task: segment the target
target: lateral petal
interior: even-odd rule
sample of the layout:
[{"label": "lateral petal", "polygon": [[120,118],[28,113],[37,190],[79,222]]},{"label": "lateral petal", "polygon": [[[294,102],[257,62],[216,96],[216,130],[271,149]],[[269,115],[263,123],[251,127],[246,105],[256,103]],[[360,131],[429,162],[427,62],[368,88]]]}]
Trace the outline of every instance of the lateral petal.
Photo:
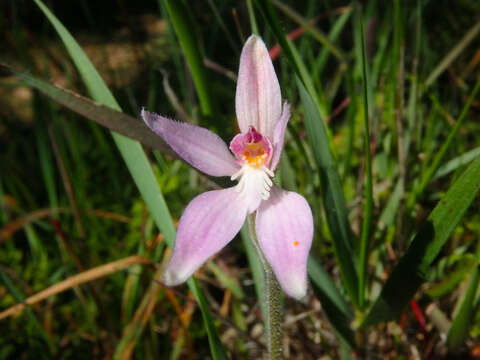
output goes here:
[{"label": "lateral petal", "polygon": [[154,113],[151,113],[142,109],[141,114],[144,121],[150,129],[158,135],[182,158],[188,163],[199,170],[209,175],[216,176],[230,176],[239,170],[240,166],[236,162],[225,143],[219,136],[207,129],[197,126],[182,122],[171,120]]},{"label": "lateral petal", "polygon": [[247,212],[247,204],[240,197],[234,188],[206,192],[193,199],[185,210],[179,222],[175,244],[173,253],[164,275],[164,281],[166,285],[171,286],[177,285],[185,281],[209,258],[224,247],[227,243],[231,241],[241,228],[245,220]]},{"label": "lateral petal", "polygon": [[280,159],[284,144],[284,140],[287,124],[291,114],[290,111],[290,105],[286,102],[284,102],[283,107],[282,113],[279,121],[276,123],[273,134],[273,153],[270,168],[274,172],[276,168]]},{"label": "lateral petal", "polygon": [[306,294],[307,284],[307,261],[313,237],[313,219],[310,207],[305,199],[297,193],[286,191],[274,186],[271,191],[269,200],[262,202],[257,212],[256,221],[256,230],[259,244],[266,258],[270,264],[282,288],[286,294],[298,300]]},{"label": "lateral petal", "polygon": [[277,77],[267,49],[262,39],[255,35],[251,35],[247,40],[241,53],[236,93],[236,111],[239,127],[242,133],[246,133],[250,125],[255,127],[262,135],[267,135],[271,140],[275,126],[281,115],[281,92]]}]

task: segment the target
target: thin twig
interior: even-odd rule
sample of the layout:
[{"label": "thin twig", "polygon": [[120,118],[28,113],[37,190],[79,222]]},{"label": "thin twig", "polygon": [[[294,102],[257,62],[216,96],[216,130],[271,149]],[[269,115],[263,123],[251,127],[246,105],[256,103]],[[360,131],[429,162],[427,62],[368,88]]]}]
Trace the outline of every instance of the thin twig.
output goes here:
[{"label": "thin twig", "polygon": [[0,229],[0,243],[6,240],[14,234],[17,231],[24,227],[26,225],[30,223],[41,219],[45,217],[60,213],[70,211],[66,208],[46,208],[36,210],[26,215],[16,219],[10,222]]},{"label": "thin twig", "polygon": [[221,74],[235,82],[237,81],[237,77],[235,73],[234,72],[215,62],[207,58],[204,58],[203,61],[205,66]]},{"label": "thin twig", "polygon": [[316,39],[332,53],[340,62],[344,62],[345,56],[342,51],[333,44],[328,37],[324,34],[314,25],[313,25],[315,21],[307,20],[290,7],[281,2],[277,0],[271,0],[272,4],[274,5],[294,21],[300,25],[306,30],[310,32],[312,36]]},{"label": "thin twig", "polygon": [[186,122],[191,122],[190,118],[186,111],[180,102],[177,96],[171,87],[168,78],[168,72],[162,68],[161,72],[163,77],[162,85],[165,93],[170,103],[175,110],[180,119]]},{"label": "thin twig", "polygon": [[425,88],[428,88],[452,63],[467,47],[476,37],[480,32],[480,21],[470,28],[461,40],[457,44],[437,66],[428,77],[425,82]]},{"label": "thin twig", "polygon": [[240,22],[238,18],[238,13],[236,9],[234,7],[232,10],[232,17],[236,26],[237,32],[240,39],[243,44],[245,41],[245,37],[243,32],[241,26]]},{"label": "thin twig", "polygon": [[[29,213],[10,222],[1,228],[0,229],[0,243],[4,242],[16,232],[23,228],[24,226],[36,221],[61,213],[71,213],[71,208],[44,208],[42,209],[38,209]],[[128,217],[115,213],[102,210],[94,210],[84,209],[83,211],[87,214],[102,218],[113,220],[120,222],[127,223],[131,221]]]},{"label": "thin twig", "polygon": [[68,278],[49,287],[32,296],[28,297],[24,302],[11,307],[0,313],[0,320],[18,313],[22,311],[27,306],[32,305],[49,297],[70,289],[81,284],[86,283],[111,274],[117,272],[135,264],[151,264],[150,260],[146,259],[146,258],[134,255],[129,257],[96,267]]}]

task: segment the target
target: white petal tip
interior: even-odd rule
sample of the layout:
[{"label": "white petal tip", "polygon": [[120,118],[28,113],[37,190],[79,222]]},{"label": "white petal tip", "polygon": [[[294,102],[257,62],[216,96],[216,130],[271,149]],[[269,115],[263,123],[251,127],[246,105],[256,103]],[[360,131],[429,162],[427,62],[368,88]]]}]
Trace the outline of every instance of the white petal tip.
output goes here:
[{"label": "white petal tip", "polygon": [[291,282],[288,287],[284,287],[284,290],[287,295],[297,300],[301,300],[306,294],[307,287],[305,281],[294,281],[296,282]]},{"label": "white petal tip", "polygon": [[187,280],[188,276],[186,277],[182,274],[178,272],[172,271],[168,269],[164,272],[163,277],[163,283],[167,286],[176,286],[181,284]]},{"label": "white petal tip", "polygon": [[154,114],[147,111],[142,107],[140,114],[145,124],[153,131],[152,127],[153,125],[153,120],[154,122],[153,116]]},{"label": "white petal tip", "polygon": [[246,45],[248,42],[248,44],[256,41],[259,40],[263,42],[261,38],[257,35],[255,34],[251,34],[248,39],[247,38]]}]

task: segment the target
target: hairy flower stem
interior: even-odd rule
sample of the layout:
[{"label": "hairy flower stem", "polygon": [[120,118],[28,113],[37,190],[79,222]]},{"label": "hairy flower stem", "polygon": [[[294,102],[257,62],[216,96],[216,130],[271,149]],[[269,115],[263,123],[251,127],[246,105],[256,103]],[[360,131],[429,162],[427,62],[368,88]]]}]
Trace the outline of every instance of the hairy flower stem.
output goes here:
[{"label": "hairy flower stem", "polygon": [[279,360],[284,359],[283,354],[282,338],[283,332],[282,326],[283,322],[283,295],[279,284],[259,245],[255,229],[255,214],[247,215],[248,227],[251,241],[256,249],[264,274],[265,283],[263,296],[261,300],[264,303],[262,308],[265,326],[265,334],[267,342],[268,356],[268,360]]}]

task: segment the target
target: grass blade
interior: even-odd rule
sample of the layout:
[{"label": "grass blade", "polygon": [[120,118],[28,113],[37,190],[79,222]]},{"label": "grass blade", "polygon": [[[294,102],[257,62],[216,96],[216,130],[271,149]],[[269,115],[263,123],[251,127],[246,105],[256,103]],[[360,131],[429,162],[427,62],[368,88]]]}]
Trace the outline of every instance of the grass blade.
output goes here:
[{"label": "grass blade", "polygon": [[210,93],[210,87],[206,70],[203,64],[203,58],[198,39],[194,31],[195,27],[194,23],[186,7],[182,1],[174,0],[163,0],[165,4],[186,59],[189,66],[198,95],[202,112],[206,116],[212,116],[214,113],[214,103],[213,98]]},{"label": "grass blade", "polygon": [[264,298],[265,276],[261,264],[253,244],[250,239],[248,229],[248,224],[245,222],[240,232],[247,257],[249,263],[249,267],[252,273],[253,278],[255,287],[256,294],[260,304],[262,314],[266,314],[265,303],[262,299]]},{"label": "grass blade", "polygon": [[425,82],[425,88],[427,88],[435,82],[436,80],[451,64],[468,46],[476,37],[480,32],[480,22],[478,22],[471,28],[470,28],[464,36],[457,44],[437,66],[428,77]]},{"label": "grass blade", "polygon": [[215,325],[214,325],[212,316],[209,310],[208,304],[203,293],[199,287],[197,282],[192,278],[188,282],[189,286],[197,301],[199,305],[202,315],[204,319],[204,324],[208,335],[208,339],[212,356],[216,360],[228,360],[228,358],[218,335]]},{"label": "grass blade", "polygon": [[414,238],[406,253],[395,267],[390,275],[379,296],[362,323],[361,327],[373,325],[380,322],[392,320],[399,316],[422,283],[426,280],[426,276],[430,266],[435,259],[480,189],[480,158],[477,158],[453,185],[439,202]]},{"label": "grass blade", "polygon": [[[332,43],[335,42],[344,29],[352,13],[352,9],[348,8],[332,25],[331,29],[328,35],[328,38]],[[319,75],[321,75],[329,58],[330,53],[328,48],[322,48],[315,62],[315,66],[312,73],[312,78],[319,78]]]},{"label": "grass blade", "polygon": [[442,278],[439,282],[433,285],[426,290],[426,294],[431,298],[435,300],[445,295],[450,292],[453,292],[460,282],[462,282],[474,269],[477,265],[477,259],[473,257],[467,257],[454,269],[450,270],[446,276]]},{"label": "grass blade", "polygon": [[208,269],[213,273],[218,280],[221,285],[230,290],[233,295],[238,299],[244,299],[244,294],[236,278],[232,276],[227,273],[218,265],[212,261],[208,261],[207,264]]},{"label": "grass blade", "polygon": [[339,292],[327,273],[323,269],[317,261],[311,256],[310,256],[308,264],[308,272],[315,294],[320,301],[327,317],[339,336],[350,348],[354,348],[354,336],[353,332],[350,328],[350,324],[353,318],[353,315],[344,298]]},{"label": "grass blade", "polygon": [[[112,133],[113,137],[142,196],[155,222],[163,234],[169,246],[173,247],[175,236],[175,228],[162,193],[159,188],[155,176],[148,160],[140,144],[117,133]],[[61,23],[40,0],[34,0],[39,7],[52,24],[62,40],[93,98],[97,101],[114,109],[121,111],[120,107],[110,91],[84,52],[65,27]],[[227,359],[225,351],[221,345],[218,334],[214,325],[208,308],[196,281],[191,278],[188,282],[189,287],[195,294],[199,304],[211,347],[213,359]]]},{"label": "grass blade", "polygon": [[475,159],[480,156],[480,147],[476,147],[478,148],[473,149],[449,161],[440,167],[439,167],[434,176],[433,179],[437,179],[446,175],[456,170],[460,167],[467,164]]},{"label": "grass blade", "polygon": [[360,244],[359,266],[358,297],[358,303],[360,308],[364,308],[365,297],[366,277],[368,258],[368,250],[371,228],[373,205],[372,170],[370,143],[369,118],[368,83],[364,28],[361,7],[357,8],[358,23],[360,28],[361,38],[361,45],[362,55],[361,59],[363,79],[363,85],[362,89],[363,97],[364,119],[365,132],[364,141],[365,165],[366,182],[365,185],[365,205]]},{"label": "grass blade", "polygon": [[340,269],[342,280],[347,291],[354,302],[358,299],[357,293],[358,285],[358,280],[354,262],[354,255],[350,243],[352,235],[348,223],[348,215],[338,174],[335,169],[335,164],[332,156],[329,150],[327,137],[324,125],[318,110],[301,81],[297,77],[297,84],[300,91],[300,96],[304,109],[307,134],[312,144],[316,161],[317,161],[320,171],[323,198],[327,220],[332,234],[334,248]]},{"label": "grass blade", "polygon": [[479,279],[480,279],[478,266],[476,266],[472,273],[468,287],[461,302],[459,310],[453,321],[447,336],[447,345],[449,349],[454,350],[458,349],[462,345],[463,345],[468,335],[469,330],[475,305],[474,304],[475,297],[479,283]]},{"label": "grass blade", "polygon": [[[167,241],[170,245],[174,245],[175,231],[169,212],[150,165],[146,156],[140,144],[117,133],[112,133],[113,138],[123,157],[131,174],[157,225],[164,234]],[[121,111],[120,107],[110,91],[86,55],[76,41],[67,30],[60,22],[40,0],[34,0],[39,7],[54,27],[62,40],[74,63],[81,75],[89,92],[94,100],[116,110]]]},{"label": "grass blade", "polygon": [[61,88],[27,74],[13,70],[11,67],[0,64],[0,68],[4,68],[23,80],[27,85],[36,89],[56,102],[63,105],[71,110],[84,117],[94,121],[108,129],[119,133],[159,151],[173,156],[174,154],[161,138],[156,135],[142,122],[128,115],[104,105],[99,104],[74,92],[67,90]]}]

